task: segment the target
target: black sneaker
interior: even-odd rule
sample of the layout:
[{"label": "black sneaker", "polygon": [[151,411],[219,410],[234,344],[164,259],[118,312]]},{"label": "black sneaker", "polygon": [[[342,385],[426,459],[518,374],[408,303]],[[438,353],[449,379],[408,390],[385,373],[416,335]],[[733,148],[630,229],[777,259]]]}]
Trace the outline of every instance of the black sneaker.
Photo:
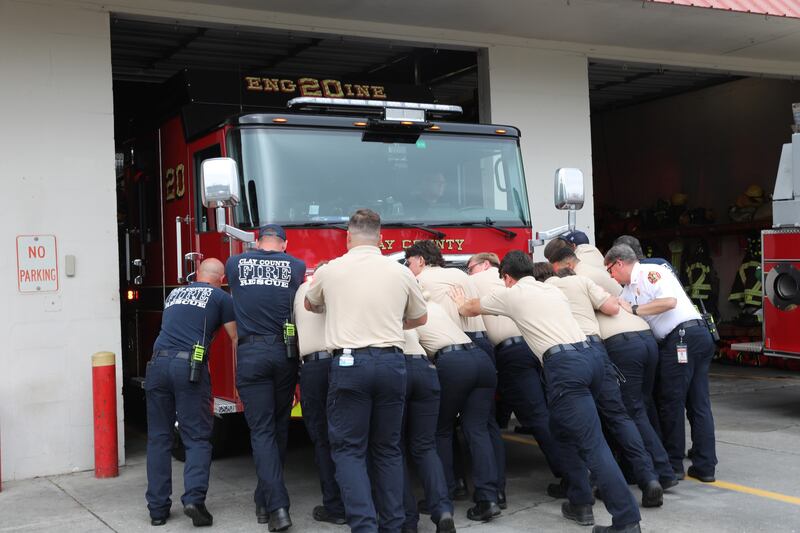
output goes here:
[{"label": "black sneaker", "polygon": [[342,525],[346,523],[346,518],[342,515],[335,515],[331,513],[322,505],[314,507],[312,514],[314,520],[321,522],[325,522],[337,525]]},{"label": "black sneaker", "polygon": [[195,504],[188,504],[184,506],[184,514],[192,519],[192,522],[195,527],[211,526],[213,522],[213,517],[207,509],[204,503],[199,503]]},{"label": "black sneaker", "polygon": [[574,521],[580,525],[587,526],[595,524],[591,505],[573,505],[568,502],[564,502],[562,505],[562,515],[568,519]]},{"label": "black sneaker", "polygon": [[167,521],[167,517],[162,517],[154,518],[156,517],[151,517],[151,526],[161,526],[165,525]]}]

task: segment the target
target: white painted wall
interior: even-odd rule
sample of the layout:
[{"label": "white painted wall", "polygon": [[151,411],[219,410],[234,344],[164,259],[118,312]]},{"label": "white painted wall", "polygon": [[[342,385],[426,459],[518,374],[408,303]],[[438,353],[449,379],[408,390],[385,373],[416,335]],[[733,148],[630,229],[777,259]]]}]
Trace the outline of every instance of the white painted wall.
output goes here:
[{"label": "white painted wall", "polygon": [[[103,349],[120,354],[120,343],[113,124],[108,14],[100,10],[0,0],[0,115],[4,124],[0,130],[0,175],[4,197],[0,241],[0,336],[5,342],[0,354],[0,431],[3,480],[93,468],[92,370],[90,356]],[[51,294],[19,294],[16,279],[16,238],[17,234],[56,234],[61,288]],[[64,256],[68,253],[77,257],[77,275],[71,279],[64,276]],[[119,436],[122,445],[122,396],[118,400]]]},{"label": "white painted wall", "polygon": [[[594,230],[594,212],[592,192],[592,169],[587,59],[585,55],[573,52],[510,46],[492,46],[487,49],[492,123],[513,125],[521,129],[521,145],[534,229],[541,231],[567,224],[567,212],[556,210],[553,204],[555,170],[560,167],[576,167],[583,171],[586,194],[584,208],[578,212],[577,226],[593,240]],[[542,260],[543,246],[536,249],[537,259]]]}]

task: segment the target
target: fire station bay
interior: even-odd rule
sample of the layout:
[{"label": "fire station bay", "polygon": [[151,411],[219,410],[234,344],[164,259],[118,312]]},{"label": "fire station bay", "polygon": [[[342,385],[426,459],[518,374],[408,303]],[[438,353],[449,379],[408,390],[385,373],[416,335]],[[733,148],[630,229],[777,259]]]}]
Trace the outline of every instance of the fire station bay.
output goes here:
[{"label": "fire station bay", "polygon": [[[0,177],[5,200],[0,267],[1,331],[9,344],[0,353],[0,531],[146,531],[166,519],[166,531],[203,525],[202,504],[222,531],[286,530],[274,508],[261,508],[260,454],[237,377],[243,351],[220,327],[199,358],[186,351],[173,364],[201,364],[210,377],[210,475],[200,500],[188,498],[193,450],[172,406],[165,409],[171,455],[164,463],[166,510],[155,508],[152,411],[147,383],[169,295],[205,278],[202,261],[227,258],[262,247],[264,234],[306,265],[305,281],[314,280],[318,265],[348,253],[350,216],[367,208],[382,219],[377,249],[391,262],[425,269],[440,268],[405,251],[428,248],[470,288],[487,252],[568,277],[587,263],[618,290],[598,288],[617,313],[633,314],[654,344],[647,383],[612,367],[612,346],[605,337],[555,345],[563,354],[537,353],[523,327],[504,343],[461,328],[486,346],[498,377],[480,434],[491,436],[492,491],[481,490],[480,446],[468,424],[471,411],[431,426],[430,441],[437,466],[448,422],[454,444],[443,463],[453,523],[432,505],[426,475],[407,455],[409,476],[399,486],[413,497],[402,531],[587,531],[592,523],[632,532],[636,521],[620,519],[620,493],[644,531],[719,532],[800,530],[800,148],[800,3],[794,0],[352,0],[291,2],[244,0],[0,0]],[[300,381],[307,359],[299,356],[289,396],[290,419],[278,431],[283,479],[291,505],[290,531],[361,531],[354,496],[344,489],[340,520],[321,491],[320,432],[310,431]],[[574,435],[559,426],[550,363],[585,351],[609,362],[597,371],[611,389],[585,385],[595,402],[582,419],[597,421],[597,438],[561,469],[547,447],[575,448]],[[498,354],[516,338],[526,348],[539,396],[528,412],[517,399],[531,393]],[[374,500],[373,519],[389,532],[388,499],[373,443],[364,441]],[[648,479],[629,451],[635,443],[655,470],[661,449],[668,470]],[[519,289],[505,261],[494,296]],[[424,357],[448,396],[438,347]],[[330,426],[335,480],[346,485],[346,473]],[[585,473],[591,502],[575,499],[577,481],[565,471]],[[702,333],[714,352],[702,365],[691,336]],[[341,373],[348,365],[326,336],[323,352]],[[444,303],[465,313],[456,286]],[[680,318],[662,333],[659,320],[680,309]],[[528,309],[533,322],[547,312],[533,298]],[[191,293],[175,296],[186,306],[205,307]],[[607,394],[626,408],[608,415]],[[609,471],[628,486],[611,492]],[[622,439],[616,415],[636,434]],[[388,292],[383,285],[370,293],[379,304]],[[228,294],[236,288],[229,275],[219,283]],[[325,422],[325,397],[315,417]]]}]

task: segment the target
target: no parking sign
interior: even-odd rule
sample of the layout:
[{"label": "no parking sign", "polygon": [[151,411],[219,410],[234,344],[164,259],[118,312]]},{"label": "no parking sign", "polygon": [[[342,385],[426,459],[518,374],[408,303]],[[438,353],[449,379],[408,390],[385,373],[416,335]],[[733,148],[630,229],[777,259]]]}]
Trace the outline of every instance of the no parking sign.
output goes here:
[{"label": "no parking sign", "polygon": [[56,237],[52,235],[22,235],[17,237],[18,291],[24,293],[49,292],[58,291],[58,273]]}]

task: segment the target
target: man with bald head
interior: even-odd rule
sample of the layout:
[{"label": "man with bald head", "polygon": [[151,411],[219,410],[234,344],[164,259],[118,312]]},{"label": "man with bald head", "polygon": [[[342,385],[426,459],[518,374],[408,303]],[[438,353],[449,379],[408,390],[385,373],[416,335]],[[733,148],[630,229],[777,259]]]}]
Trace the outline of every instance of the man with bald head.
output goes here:
[{"label": "man with bald head", "polygon": [[148,429],[147,462],[148,487],[146,494],[152,526],[164,525],[169,516],[171,504],[171,451],[176,418],[186,453],[184,468],[184,493],[181,499],[184,506],[184,513],[191,518],[195,526],[211,526],[213,519],[205,506],[212,450],[210,440],[213,424],[211,389],[206,355],[202,363],[199,376],[195,382],[190,381],[190,363],[193,351],[197,350],[207,354],[218,327],[223,326],[232,340],[236,342],[237,334],[231,297],[220,288],[224,277],[224,266],[218,259],[208,258],[200,264],[195,282],[171,291],[164,304],[161,330],[154,344],[152,357],[147,366],[145,384]]}]

